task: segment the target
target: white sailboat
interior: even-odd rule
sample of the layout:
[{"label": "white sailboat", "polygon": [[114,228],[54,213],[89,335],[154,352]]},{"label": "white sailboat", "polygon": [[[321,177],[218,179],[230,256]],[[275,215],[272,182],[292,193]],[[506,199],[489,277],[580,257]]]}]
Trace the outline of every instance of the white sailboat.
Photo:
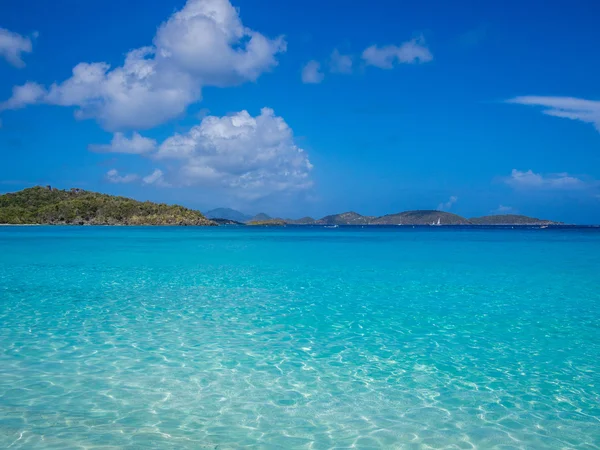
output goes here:
[{"label": "white sailboat", "polygon": [[437,221],[438,222],[433,222],[432,221],[431,226],[441,226],[441,221],[439,217]]}]

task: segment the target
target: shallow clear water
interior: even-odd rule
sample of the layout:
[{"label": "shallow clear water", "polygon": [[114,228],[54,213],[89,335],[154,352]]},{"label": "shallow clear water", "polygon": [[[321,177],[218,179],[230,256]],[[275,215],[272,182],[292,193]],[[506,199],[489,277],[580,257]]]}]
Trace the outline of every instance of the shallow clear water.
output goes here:
[{"label": "shallow clear water", "polygon": [[0,227],[0,448],[260,448],[420,448],[487,449],[600,448],[600,232],[592,230],[478,230],[376,228],[354,229],[9,227]]}]

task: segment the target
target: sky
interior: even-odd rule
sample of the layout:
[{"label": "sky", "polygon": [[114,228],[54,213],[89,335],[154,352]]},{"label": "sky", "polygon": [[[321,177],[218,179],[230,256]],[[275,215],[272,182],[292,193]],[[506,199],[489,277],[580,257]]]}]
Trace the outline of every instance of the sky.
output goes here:
[{"label": "sky", "polygon": [[516,213],[573,223],[600,223],[600,60],[598,56],[600,2],[590,1],[390,1],[350,2],[346,1],[204,0],[123,1],[88,0],[23,0],[0,2],[0,192],[9,192],[40,184],[66,188],[76,187],[139,199],[181,204],[205,211],[220,206],[290,218],[354,211],[371,216],[415,209],[439,209],[469,217],[500,213]]}]

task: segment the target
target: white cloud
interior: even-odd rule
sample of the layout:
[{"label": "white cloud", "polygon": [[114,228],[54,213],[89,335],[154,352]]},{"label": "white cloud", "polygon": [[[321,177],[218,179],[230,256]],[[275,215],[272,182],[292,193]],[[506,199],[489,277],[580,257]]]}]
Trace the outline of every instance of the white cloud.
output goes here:
[{"label": "white cloud", "polygon": [[545,108],[542,112],[547,115],[575,120],[593,124],[599,132],[600,130],[600,101],[581,99],[569,97],[555,97],[533,96],[521,96],[508,100],[509,103],[513,103],[534,106],[539,106]]},{"label": "white cloud", "polygon": [[447,202],[440,203],[437,208],[437,210],[445,211],[451,209],[452,206],[458,201],[458,197],[456,196],[451,196]]},{"label": "white cloud", "polygon": [[3,103],[0,103],[0,111],[7,109],[17,109],[22,108],[30,104],[36,103],[40,101],[45,97],[46,93],[45,89],[39,84],[32,82],[28,82],[23,85],[13,87],[12,91],[12,95],[10,99]]},{"label": "white cloud", "polygon": [[138,132],[133,132],[132,137],[128,139],[122,132],[116,132],[113,137],[110,144],[95,145],[91,145],[88,147],[91,151],[103,153],[114,153],[137,154],[144,154],[149,153],[155,150],[157,145],[156,141],[142,136]]},{"label": "white cloud", "polygon": [[587,184],[582,180],[565,173],[546,174],[546,175],[535,173],[531,170],[525,171],[521,171],[513,169],[510,176],[505,178],[503,182],[516,189],[542,189],[565,190],[584,188]]},{"label": "white cloud", "polygon": [[336,49],[333,50],[330,60],[330,68],[331,72],[336,73],[348,74],[352,72],[353,61],[351,55],[343,55]]},{"label": "white cloud", "polygon": [[109,182],[114,183],[130,183],[138,180],[139,178],[137,175],[133,174],[120,175],[116,169],[111,169],[106,173],[105,177]]},{"label": "white cloud", "polygon": [[270,39],[259,33],[243,26],[237,10],[226,0],[188,0],[183,9],[173,14],[158,30],[151,46],[135,49],[128,53],[122,66],[112,68],[106,63],[81,63],[75,66],[71,77],[61,83],[56,83],[46,90],[37,85],[39,95],[18,99],[12,98],[0,105],[0,109],[11,109],[35,103],[45,103],[78,108],[75,115],[79,118],[94,118],[107,130],[150,128],[182,114],[190,104],[200,100],[202,86],[229,86],[255,80],[264,72],[277,65],[276,54],[285,51],[286,43],[282,37]]},{"label": "white cloud", "polygon": [[492,214],[500,214],[498,215],[507,214],[512,214],[516,213],[516,210],[512,207],[503,205],[499,205],[496,209],[491,211]]},{"label": "white cloud", "polygon": [[22,56],[23,53],[32,53],[32,43],[30,39],[19,34],[0,27],[0,56],[5,58],[10,64],[16,67],[21,68],[25,66]]},{"label": "white cloud", "polygon": [[163,172],[159,169],[155,169],[151,174],[143,178],[142,180],[144,184],[160,186],[161,187],[167,187],[171,185],[165,181]]},{"label": "white cloud", "polygon": [[430,51],[425,44],[423,37],[419,37],[403,43],[400,46],[392,45],[381,47],[374,45],[369,47],[362,52],[362,57],[366,64],[378,67],[384,69],[389,69],[393,68],[395,63],[403,63],[408,64],[423,63],[431,61],[433,57]]},{"label": "white cloud", "polygon": [[253,117],[246,110],[224,117],[208,116],[186,133],[174,135],[163,142],[154,157],[158,161],[169,160],[177,164],[173,178],[173,184],[192,186],[197,185],[226,190],[234,195],[250,199],[256,199],[264,196],[282,192],[303,190],[311,186],[310,172],[312,168],[306,153],[294,143],[292,130],[282,118],[275,115],[273,109],[263,108],[259,116]]},{"label": "white cloud", "polygon": [[320,71],[321,67],[320,63],[314,60],[310,60],[303,68],[301,77],[303,83],[316,84],[320,83],[324,78],[324,74]]}]

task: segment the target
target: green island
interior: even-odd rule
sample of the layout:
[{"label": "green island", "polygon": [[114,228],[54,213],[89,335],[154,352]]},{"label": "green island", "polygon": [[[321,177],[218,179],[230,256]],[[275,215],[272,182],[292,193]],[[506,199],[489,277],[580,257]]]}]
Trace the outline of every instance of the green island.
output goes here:
[{"label": "green island", "polygon": [[281,219],[267,219],[265,220],[253,220],[246,223],[246,225],[255,226],[282,226],[287,225],[287,222]]},{"label": "green island", "polygon": [[409,226],[420,225],[458,225],[505,226],[509,225],[518,226],[532,226],[561,225],[563,223],[544,219],[539,219],[521,215],[493,215],[466,219],[456,214],[434,210],[414,210],[380,216],[364,216],[354,212],[348,212],[339,214],[329,215],[317,220],[309,217],[304,217],[300,219],[293,219],[271,218],[264,213],[260,214],[261,220],[253,219],[244,223],[248,225],[315,225],[328,226],[353,225],[357,226],[388,225],[405,225]]},{"label": "green island", "polygon": [[[402,212],[380,216],[365,216],[352,212],[330,215],[316,220],[310,217],[294,219],[273,218],[264,213],[250,216],[228,208],[221,208],[207,212],[208,218],[199,211],[176,205],[170,205],[146,201],[142,202],[133,199],[88,191],[76,188],[62,190],[48,186],[37,186],[12,193],[0,195],[0,224],[103,225],[178,225],[201,226],[236,225],[265,226],[308,225],[335,226],[342,225],[471,225],[492,226],[496,225],[535,226],[562,225],[562,223],[544,219],[512,214],[477,217],[468,219],[452,213],[434,210],[419,210]],[[217,217],[221,214],[227,217]]]},{"label": "green island", "polygon": [[204,226],[218,224],[205,218],[200,212],[180,206],[137,201],[129,198],[98,193],[75,188],[68,190],[61,190],[49,186],[43,187],[37,186],[17,192],[0,195],[0,224],[62,224],[85,225],[187,225]]},{"label": "green island", "polygon": [[492,215],[475,218],[471,218],[469,223],[476,225],[555,225],[560,223],[547,220],[534,218],[522,215],[506,214],[504,215]]}]

